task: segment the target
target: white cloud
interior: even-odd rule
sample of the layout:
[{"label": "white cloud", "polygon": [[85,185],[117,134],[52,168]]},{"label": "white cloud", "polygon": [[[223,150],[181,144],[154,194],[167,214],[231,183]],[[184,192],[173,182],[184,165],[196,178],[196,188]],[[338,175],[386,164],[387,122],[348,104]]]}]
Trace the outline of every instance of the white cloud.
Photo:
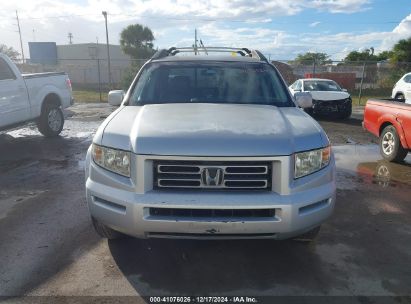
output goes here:
[{"label": "white cloud", "polygon": [[261,27],[250,28],[246,27],[232,28],[218,26],[214,24],[207,24],[199,28],[200,35],[204,41],[206,41],[208,45],[219,46],[226,45],[232,47],[244,47],[252,41],[252,47],[260,50],[266,52],[273,49],[276,49],[282,46],[287,35],[282,31],[278,31]]},{"label": "white cloud", "polygon": [[[61,45],[68,42],[67,35],[69,31],[74,34],[74,43],[94,42],[98,36],[100,42],[105,42],[104,20],[101,11],[106,10],[109,14],[109,24],[110,42],[118,44],[120,31],[130,23],[141,23],[149,26],[154,32],[156,39],[155,46],[166,47],[173,45],[192,45],[195,26],[199,29],[200,36],[206,45],[247,46],[260,49],[268,54],[272,54],[271,58],[288,59],[308,50],[326,52],[334,58],[342,58],[351,50],[374,46],[377,52],[391,47],[397,40],[411,36],[411,14],[391,31],[379,32],[357,32],[332,34],[328,32],[307,33],[303,31],[295,33],[273,29],[272,21],[278,16],[290,16],[303,13],[306,8],[333,13],[352,13],[369,9],[370,0],[296,0],[292,1],[274,0],[265,1],[249,0],[234,0],[230,1],[212,0],[78,0],[72,2],[65,0],[20,0],[4,2],[0,14],[0,32],[1,42],[19,49],[19,43],[13,12],[17,9],[20,14],[24,45],[33,40],[33,28],[37,41],[54,41]],[[306,24],[315,28],[321,21]],[[222,22],[227,19],[231,22]]]},{"label": "white cloud", "polygon": [[411,37],[411,14],[410,14],[400,22],[400,24],[396,26],[390,35],[386,36],[379,47],[378,51],[388,50],[392,48],[392,47],[397,41],[401,39],[405,39]]},{"label": "white cloud", "polygon": [[308,7],[317,9],[323,11],[328,11],[332,13],[352,13],[367,10],[370,8],[368,4],[370,4],[371,0],[338,0],[340,1],[332,0],[315,0],[307,3],[306,6]]}]

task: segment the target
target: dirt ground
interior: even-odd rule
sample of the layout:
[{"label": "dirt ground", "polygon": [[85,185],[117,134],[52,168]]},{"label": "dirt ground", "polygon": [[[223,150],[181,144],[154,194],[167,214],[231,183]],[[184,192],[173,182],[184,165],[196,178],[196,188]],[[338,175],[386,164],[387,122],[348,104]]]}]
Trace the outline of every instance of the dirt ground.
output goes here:
[{"label": "dirt ground", "polygon": [[[259,297],[260,302],[271,302],[277,300],[268,296],[288,296],[280,299],[292,303],[300,303],[298,296],[311,296],[311,303],[329,303],[333,300],[342,303],[411,303],[411,156],[402,164],[392,164],[381,160],[375,138],[361,129],[361,112],[353,113],[353,118],[343,121],[319,120],[334,146],[337,165],[337,200],[335,212],[329,221],[324,224],[317,240],[310,244],[293,241],[213,241],[139,240],[131,238],[112,241],[100,239],[92,229],[85,200],[84,185],[84,157],[96,128],[113,109],[105,105],[90,104],[75,106],[68,111],[65,128],[60,138],[44,139],[32,125],[0,135],[0,296],[37,296],[21,299],[28,303],[54,301],[50,296],[94,296],[76,299],[85,303],[107,301],[126,302],[132,299],[150,303],[150,296],[175,295],[222,295]],[[0,297],[0,301],[14,303],[17,299]],[[144,298],[113,298],[113,296],[137,296]]]},{"label": "dirt ground", "polygon": [[364,109],[363,107],[354,107],[352,116],[348,119],[343,119],[345,120],[338,119],[319,117],[315,117],[326,132],[330,140],[333,145],[354,144],[367,144],[378,143],[378,138],[377,138],[362,128],[363,113]]}]

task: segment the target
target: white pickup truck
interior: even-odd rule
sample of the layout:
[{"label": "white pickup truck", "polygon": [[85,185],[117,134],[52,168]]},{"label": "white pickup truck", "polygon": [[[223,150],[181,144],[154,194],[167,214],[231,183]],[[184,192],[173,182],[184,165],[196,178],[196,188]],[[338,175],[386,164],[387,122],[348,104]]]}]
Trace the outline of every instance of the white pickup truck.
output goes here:
[{"label": "white pickup truck", "polygon": [[29,122],[36,122],[39,130],[45,137],[50,137],[59,135],[63,128],[64,122],[64,117],[62,109],[66,108],[73,104],[71,83],[66,73],[49,73],[21,74],[16,65],[5,55],[0,53],[0,131],[7,130]]}]

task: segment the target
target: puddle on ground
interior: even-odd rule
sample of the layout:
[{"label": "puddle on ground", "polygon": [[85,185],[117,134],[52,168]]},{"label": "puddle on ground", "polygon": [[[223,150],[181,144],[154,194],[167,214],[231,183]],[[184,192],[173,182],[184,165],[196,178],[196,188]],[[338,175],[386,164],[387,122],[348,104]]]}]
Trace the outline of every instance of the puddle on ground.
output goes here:
[{"label": "puddle on ground", "polygon": [[[66,120],[61,136],[67,138],[82,138],[91,139],[94,134],[101,123],[101,121],[80,121]],[[7,134],[15,138],[30,136],[39,136],[40,134],[35,124],[29,124],[27,126],[7,132]]]},{"label": "puddle on ground", "polygon": [[403,163],[394,163],[383,160],[380,154],[378,145],[343,145],[341,146],[333,146],[333,150],[335,154],[337,169],[337,185],[339,189],[357,189],[362,186],[373,184],[383,188],[392,187],[399,187],[404,186],[409,187],[411,184],[411,154],[409,154]]}]

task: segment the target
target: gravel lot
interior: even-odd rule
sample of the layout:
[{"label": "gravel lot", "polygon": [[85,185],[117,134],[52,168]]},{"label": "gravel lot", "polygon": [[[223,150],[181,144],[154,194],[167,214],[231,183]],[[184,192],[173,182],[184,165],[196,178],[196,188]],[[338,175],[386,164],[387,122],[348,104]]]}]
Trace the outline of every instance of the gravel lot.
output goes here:
[{"label": "gravel lot", "polygon": [[[282,295],[350,296],[350,302],[363,303],[410,303],[411,285],[411,156],[402,164],[393,164],[382,161],[373,137],[361,129],[361,110],[356,111],[351,119],[344,121],[320,120],[334,146],[338,169],[338,195],[335,213],[323,227],[317,240],[310,244],[292,241],[191,241],[126,239],[113,241],[102,240],[94,232],[91,226],[84,195],[84,157],[94,132],[101,122],[113,109],[105,105],[90,104],[75,106],[68,111],[65,130],[60,138],[44,139],[32,126],[14,130],[0,136],[0,296],[40,295],[45,296],[97,296],[210,295],[257,296]],[[316,298],[316,302],[329,303],[330,298]],[[96,298],[81,298],[88,303]],[[49,298],[28,298],[41,301]],[[398,296],[393,298],[372,296]]]}]

